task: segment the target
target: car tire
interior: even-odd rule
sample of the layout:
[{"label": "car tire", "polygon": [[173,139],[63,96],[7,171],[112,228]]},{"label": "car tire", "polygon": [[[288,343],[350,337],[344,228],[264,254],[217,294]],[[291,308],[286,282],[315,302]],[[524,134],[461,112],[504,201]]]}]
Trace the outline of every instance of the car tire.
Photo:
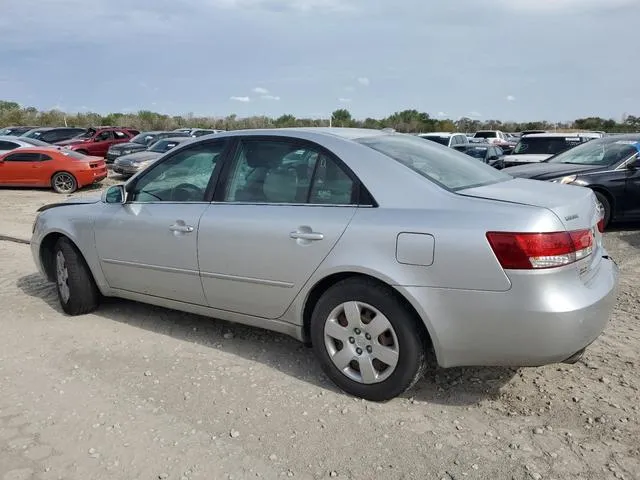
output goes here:
[{"label": "car tire", "polygon": [[56,193],[65,194],[70,194],[76,191],[78,187],[78,183],[75,177],[71,173],[67,172],[57,172],[52,178],[51,183],[52,187]]},{"label": "car tire", "polygon": [[100,296],[99,292],[92,274],[85,260],[80,252],[71,241],[64,237],[56,243],[54,250],[54,262],[56,286],[61,307],[65,313],[73,316],[86,314],[91,312],[97,308]]},{"label": "car tire", "polygon": [[427,366],[426,338],[418,324],[419,320],[402,302],[395,291],[372,280],[353,278],[338,282],[327,290],[316,303],[311,317],[310,334],[314,351],[326,375],[341,389],[348,394],[373,401],[386,401],[396,397],[410,388],[422,377]]},{"label": "car tire", "polygon": [[604,211],[604,228],[607,228],[610,222],[611,218],[611,205],[607,197],[602,193],[594,190],[594,192],[598,201],[602,207]]}]

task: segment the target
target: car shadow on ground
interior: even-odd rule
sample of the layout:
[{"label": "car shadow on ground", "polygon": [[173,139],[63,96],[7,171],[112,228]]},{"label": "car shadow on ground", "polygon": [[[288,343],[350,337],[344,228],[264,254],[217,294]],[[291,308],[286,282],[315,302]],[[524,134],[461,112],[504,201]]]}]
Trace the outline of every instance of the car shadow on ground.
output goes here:
[{"label": "car shadow on ground", "polygon": [[[229,322],[125,300],[106,298],[94,314],[103,318],[143,329],[158,334],[170,336],[175,339],[191,342],[258,362],[324,389],[340,392],[323,373],[311,349],[294,339],[282,334]],[[499,398],[501,388],[509,382],[519,371],[514,368],[459,368],[443,369],[432,365],[419,383],[406,393],[402,397],[435,404],[464,406],[473,405],[483,400]],[[47,282],[38,273],[20,277],[16,286],[28,296],[39,299],[58,312],[62,312],[57,296],[55,285]]]}]

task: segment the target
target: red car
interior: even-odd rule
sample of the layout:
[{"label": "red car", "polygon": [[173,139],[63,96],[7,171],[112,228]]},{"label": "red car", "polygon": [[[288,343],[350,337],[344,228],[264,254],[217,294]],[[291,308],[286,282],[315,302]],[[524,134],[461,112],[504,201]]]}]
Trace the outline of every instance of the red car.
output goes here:
[{"label": "red car", "polygon": [[104,158],[110,146],[114,144],[129,142],[131,138],[140,132],[137,130],[126,128],[102,127],[96,128],[89,128],[85,133],[66,141],[57,142],[56,145],[63,146],[68,149],[73,150],[86,155],[96,156]]},{"label": "red car", "polygon": [[107,177],[107,170],[105,161],[101,158],[86,156],[80,153],[57,147],[37,147],[32,148],[21,148],[10,151],[0,156],[0,186],[21,187],[52,187],[57,193],[70,194],[79,188],[99,182]]}]

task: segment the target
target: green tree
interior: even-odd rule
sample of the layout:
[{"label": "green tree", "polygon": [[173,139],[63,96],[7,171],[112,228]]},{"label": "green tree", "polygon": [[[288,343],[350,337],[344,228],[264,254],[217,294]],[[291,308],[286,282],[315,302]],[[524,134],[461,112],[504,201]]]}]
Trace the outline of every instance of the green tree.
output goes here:
[{"label": "green tree", "polygon": [[350,113],[347,109],[338,109],[332,113],[332,125],[336,127],[350,127],[353,121],[352,117]]}]

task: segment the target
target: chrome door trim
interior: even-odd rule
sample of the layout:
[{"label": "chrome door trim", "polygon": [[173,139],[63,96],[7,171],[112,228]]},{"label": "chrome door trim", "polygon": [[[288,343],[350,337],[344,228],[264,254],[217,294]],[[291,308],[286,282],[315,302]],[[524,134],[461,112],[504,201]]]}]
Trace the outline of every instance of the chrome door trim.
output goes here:
[{"label": "chrome door trim", "polygon": [[200,276],[197,270],[184,269],[172,267],[153,265],[135,262],[121,260],[111,259],[102,259],[102,262],[109,264],[124,266],[127,266],[144,269],[164,272],[173,273],[180,273],[188,275]]},{"label": "chrome door trim", "polygon": [[276,280],[261,279],[250,277],[239,276],[235,275],[206,272],[203,271],[199,274],[203,277],[208,278],[213,278],[225,280],[236,281],[246,283],[250,283],[286,288],[293,288],[294,284],[289,282],[276,281]]}]

